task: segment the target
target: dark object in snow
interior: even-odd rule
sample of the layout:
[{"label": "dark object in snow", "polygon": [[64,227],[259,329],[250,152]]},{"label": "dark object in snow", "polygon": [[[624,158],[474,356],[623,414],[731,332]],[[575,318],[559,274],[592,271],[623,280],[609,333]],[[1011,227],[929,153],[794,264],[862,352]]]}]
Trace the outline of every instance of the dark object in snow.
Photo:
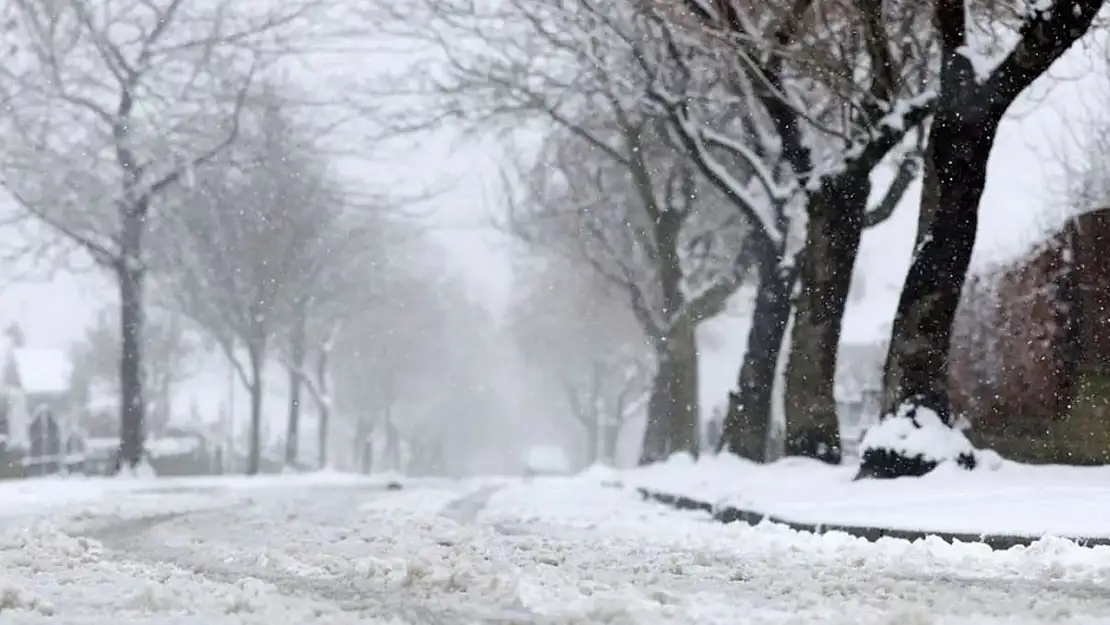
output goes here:
[{"label": "dark object in snow", "polygon": [[[711,515],[714,521],[726,524],[739,522],[754,526],[764,522],[784,526],[795,531],[816,534],[839,532],[871,542],[886,538],[915,541],[933,537],[948,543],[979,543],[997,551],[1006,550],[1018,546],[1027,547],[1041,540],[1044,536],[1031,536],[977,533],[931,532],[887,528],[830,524],[797,522],[754,511],[727,506],[719,506],[687,497],[638,488],[638,492],[644,500],[657,502],[679,510],[703,511]],[[1110,546],[1110,537],[1062,537],[1082,547]]]},{"label": "dark object in snow", "polygon": [[786,456],[797,456],[815,459],[829,465],[839,465],[842,460],[842,451],[839,432],[830,432],[827,428],[820,426],[802,428],[786,441]]},{"label": "dark object in snow", "polygon": [[955,429],[939,410],[926,397],[916,396],[900,406],[894,414],[885,415],[878,424],[866,432],[860,445],[861,463],[855,480],[869,478],[888,479],[902,477],[920,477],[932,471],[943,462],[954,462],[963,469],[971,470],[976,467],[975,450],[960,430]]},{"label": "dark object in snow", "polygon": [[[870,448],[862,453],[860,468],[853,480],[870,479],[891,479],[901,477],[921,477],[935,469],[939,464],[936,460],[926,459],[924,454],[918,454],[912,457],[902,452],[880,448]],[[961,453],[956,460],[957,464],[964,469],[971,470],[976,467],[976,460],[972,454]]]},{"label": "dark object in snow", "polygon": [[386,484],[386,490],[391,491],[398,491],[403,489],[403,485],[398,482],[392,481]]}]

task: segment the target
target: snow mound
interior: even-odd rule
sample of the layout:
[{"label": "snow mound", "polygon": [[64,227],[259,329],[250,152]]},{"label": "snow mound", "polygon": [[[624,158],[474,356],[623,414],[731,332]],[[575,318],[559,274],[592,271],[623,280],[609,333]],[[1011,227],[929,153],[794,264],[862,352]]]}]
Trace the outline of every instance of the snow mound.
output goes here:
[{"label": "snow mound", "polygon": [[888,416],[866,431],[860,443],[861,477],[875,477],[886,478],[906,476],[923,476],[943,464],[953,463],[965,469],[974,469],[977,465],[976,451],[962,431],[948,426],[933,409],[907,401],[901,405],[896,413]]}]

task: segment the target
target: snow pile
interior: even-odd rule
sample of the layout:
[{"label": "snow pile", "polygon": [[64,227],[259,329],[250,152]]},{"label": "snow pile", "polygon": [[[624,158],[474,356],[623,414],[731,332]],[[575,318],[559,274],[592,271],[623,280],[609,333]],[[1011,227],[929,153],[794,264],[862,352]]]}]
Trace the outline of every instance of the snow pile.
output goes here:
[{"label": "snow pile", "polygon": [[918,477],[927,474],[941,464],[952,463],[966,469],[974,469],[977,465],[976,451],[962,431],[947,426],[935,411],[919,404],[907,402],[900,405],[896,413],[885,417],[876,425],[868,429],[861,440],[859,452],[861,460],[860,477],[888,478],[906,476]]},{"label": "snow pile", "polygon": [[0,537],[0,612],[5,623],[87,625],[108,621],[141,624],[237,625],[243,623],[289,622],[338,624],[371,622],[357,614],[343,614],[336,605],[289,596],[271,584],[249,577],[223,582],[213,580],[170,564],[131,560],[104,547],[100,542],[87,538],[69,535],[48,524],[39,525]]}]

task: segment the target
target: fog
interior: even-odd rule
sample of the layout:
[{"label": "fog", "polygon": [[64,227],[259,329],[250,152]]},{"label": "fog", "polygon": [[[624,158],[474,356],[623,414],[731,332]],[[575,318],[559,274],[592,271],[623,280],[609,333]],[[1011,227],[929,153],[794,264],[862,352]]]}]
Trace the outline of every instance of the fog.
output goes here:
[{"label": "fog", "polygon": [[[174,177],[144,215],[143,382],[148,438],[200,435],[219,456],[220,471],[250,471],[252,440],[263,467],[328,465],[340,470],[460,476],[520,472],[530,447],[555,445],[576,469],[598,461],[628,466],[638,461],[656,356],[643,315],[669,309],[637,234],[644,216],[600,208],[627,204],[633,192],[593,149],[574,148],[546,106],[474,82],[476,76],[508,72],[520,59],[491,55],[487,31],[464,21],[442,27],[458,36],[447,43],[417,29],[424,8],[402,16],[382,5],[357,12],[337,5],[310,20],[271,27],[250,20],[268,11],[262,2],[235,15],[254,39],[214,60],[182,54],[175,63],[193,63],[213,79],[209,86],[187,85],[170,69],[151,79],[149,105],[137,108],[129,145],[148,160],[152,177]],[[7,347],[64,354],[65,370],[50,373],[70,379],[75,426],[109,447],[118,433],[121,337],[119,269],[135,251],[122,248],[116,182],[121,175],[106,135],[97,129],[99,110],[114,107],[110,65],[94,47],[71,50],[59,63],[61,84],[35,86],[35,48],[16,44],[7,90],[4,257],[9,286],[0,301],[8,319]],[[750,306],[752,276],[742,270],[697,335],[705,365],[695,385],[695,424],[711,419],[736,377]],[[864,241],[862,259],[903,259],[867,266],[853,283],[855,308],[869,334],[888,326],[913,227],[915,186],[892,219]],[[689,300],[731,275],[730,259],[747,234],[713,190],[699,182],[697,218],[683,232],[683,288]],[[561,52],[530,71],[554,84],[581,68]],[[670,148],[649,155],[655,170],[679,169]],[[65,79],[87,88],[87,103],[65,89]],[[162,96],[187,87],[193,90],[175,102]],[[509,28],[500,43],[527,37]],[[1024,242],[1036,228],[1016,228]],[[890,179],[889,166],[875,176]]]}]

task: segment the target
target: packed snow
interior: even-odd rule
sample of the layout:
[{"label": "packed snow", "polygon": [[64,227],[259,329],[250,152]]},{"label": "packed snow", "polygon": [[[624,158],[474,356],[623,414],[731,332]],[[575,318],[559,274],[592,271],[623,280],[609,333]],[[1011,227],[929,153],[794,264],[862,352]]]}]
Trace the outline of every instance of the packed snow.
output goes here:
[{"label": "packed snow", "polygon": [[1110,548],[1089,549],[1048,537],[1031,546],[996,553],[981,545],[883,539],[875,544],[837,534],[809,535],[774,526],[720,525],[700,513],[680,512],[642,500],[626,482],[647,472],[619,472],[596,467],[576,477],[498,478],[459,481],[409,480],[401,491],[384,490],[382,481],[338,475],[202,480],[75,480],[83,489],[47,479],[37,500],[22,486],[0,485],[0,510],[23,509],[0,528],[0,621],[17,625],[120,623],[194,625],[261,623],[375,624],[496,623],[695,625],[712,624],[891,624],[970,625],[1102,622],[1110,609],[1110,596],[1103,591],[1110,575]]},{"label": "packed snow", "polygon": [[659,465],[626,471],[609,477],[625,484],[688,497],[717,505],[728,505],[802,523],[819,523],[935,532],[980,533],[1029,536],[1110,537],[1110,467],[1031,466],[1004,461],[993,454],[979,454],[984,469],[969,472],[950,463],[921,478],[854,481],[856,466],[832,467],[807,459],[786,459],[767,465],[757,465],[732,456],[707,457],[697,462],[681,456]]}]

